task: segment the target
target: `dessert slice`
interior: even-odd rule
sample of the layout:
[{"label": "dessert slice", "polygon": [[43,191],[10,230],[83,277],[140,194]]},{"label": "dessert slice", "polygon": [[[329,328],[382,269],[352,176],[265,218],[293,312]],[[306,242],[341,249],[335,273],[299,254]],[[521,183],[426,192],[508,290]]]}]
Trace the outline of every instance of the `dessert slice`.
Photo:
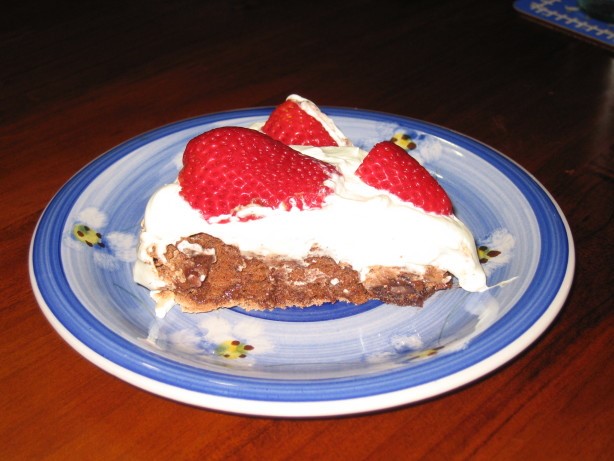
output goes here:
[{"label": "dessert slice", "polygon": [[[303,98],[294,95],[273,112],[260,131],[239,127],[219,127],[194,138],[186,147],[178,181],[156,191],[148,203],[143,223],[134,280],[150,289],[160,316],[177,303],[187,312],[203,312],[237,305],[249,310],[319,305],[328,302],[345,301],[360,304],[372,299],[399,305],[420,305],[434,292],[451,287],[453,275],[465,290],[479,291],[487,287],[471,233],[454,215],[450,199],[434,178],[402,148],[385,140],[366,152],[352,145],[328,117]],[[304,143],[290,147],[282,141]]]}]

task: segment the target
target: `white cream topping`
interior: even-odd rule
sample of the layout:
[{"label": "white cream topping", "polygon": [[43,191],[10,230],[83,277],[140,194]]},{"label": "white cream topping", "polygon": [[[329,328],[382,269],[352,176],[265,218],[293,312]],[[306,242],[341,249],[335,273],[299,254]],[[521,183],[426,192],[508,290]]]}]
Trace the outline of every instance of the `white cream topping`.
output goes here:
[{"label": "white cream topping", "polygon": [[376,189],[364,183],[354,173],[367,153],[356,147],[329,147],[323,148],[292,146],[305,154],[335,164],[341,173],[328,181],[335,192],[328,196],[321,208],[305,210],[292,209],[288,211],[257,206],[246,206],[239,214],[262,216],[259,220],[240,221],[235,216],[225,223],[208,222],[180,196],[180,185],[175,183],[164,186],[152,196],[146,208],[135,276],[137,282],[154,290],[161,289],[153,268],[151,253],[161,258],[167,245],[176,243],[184,237],[203,232],[219,238],[228,244],[237,246],[241,251],[263,256],[279,255],[300,260],[311,254],[330,256],[338,262],[348,263],[364,277],[372,266],[387,266],[403,268],[409,271],[423,273],[426,266],[434,266],[448,271],[457,277],[460,286],[468,291],[482,291],[486,289],[486,278],[478,259],[473,236],[463,223],[454,216],[444,216],[425,212],[387,192]]}]

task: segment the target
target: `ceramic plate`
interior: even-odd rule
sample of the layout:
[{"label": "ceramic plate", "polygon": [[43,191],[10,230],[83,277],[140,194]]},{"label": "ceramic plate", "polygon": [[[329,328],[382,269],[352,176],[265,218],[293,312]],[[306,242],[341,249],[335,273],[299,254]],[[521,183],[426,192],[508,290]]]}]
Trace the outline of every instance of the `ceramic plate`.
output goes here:
[{"label": "ceramic plate", "polygon": [[436,294],[421,308],[399,307],[373,302],[360,306],[344,303],[304,309],[275,310],[255,314],[236,308],[204,314],[184,314],[175,308],[163,319],[156,318],[148,291],[133,283],[131,274],[141,219],[149,196],[160,186],[175,180],[187,140],[202,132],[223,125],[248,126],[267,117],[270,107],[213,114],[175,123],[141,135],[107,152],[80,171],[56,194],[41,217],[31,243],[30,271],[33,288],[44,315],[63,338],[83,356],[106,371],[134,385],[170,399],[215,410],[256,415],[302,417],[360,413],[407,404],[444,393],[486,375],[527,348],[556,317],[570,289],[574,265],[573,242],[565,218],[549,194],[531,175],[505,156],[472,139],[428,123],[389,114],[342,108],[323,108],[354,143],[367,150],[377,142],[399,134],[409,136],[411,153],[435,175],[450,195],[458,217],[465,222],[475,235],[490,286],[513,280],[483,293],[469,293],[457,288]]}]

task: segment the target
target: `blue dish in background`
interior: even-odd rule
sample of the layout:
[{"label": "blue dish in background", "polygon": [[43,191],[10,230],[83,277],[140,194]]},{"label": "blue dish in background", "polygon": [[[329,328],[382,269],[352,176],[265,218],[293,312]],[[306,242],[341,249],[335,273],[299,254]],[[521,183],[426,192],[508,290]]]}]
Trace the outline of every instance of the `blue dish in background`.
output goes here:
[{"label": "blue dish in background", "polygon": [[575,264],[573,242],[566,220],[548,192],[528,173],[505,156],[476,141],[443,128],[401,116],[354,109],[323,108],[355,144],[368,150],[374,143],[400,133],[410,136],[416,147],[411,151],[437,178],[453,200],[457,216],[471,229],[481,250],[490,286],[501,284],[484,293],[469,293],[457,288],[436,294],[421,308],[403,308],[372,302],[358,307],[349,303],[255,313],[236,308],[201,314],[185,314],[175,308],[163,319],[156,318],[148,291],[133,282],[131,273],[144,209],[151,194],[162,185],[174,181],[181,165],[181,155],[188,140],[206,130],[225,125],[247,126],[265,119],[272,108],[259,108],[212,114],[172,124],[136,137],[102,155],[76,174],[52,199],[40,219],[30,247],[30,272],[33,288],[43,313],[62,337],[83,356],[106,371],[134,385],[167,398],[210,409],[253,415],[296,417],[339,415],[372,411],[410,403],[447,392],[487,374],[526,349],[554,320],[570,289]]}]

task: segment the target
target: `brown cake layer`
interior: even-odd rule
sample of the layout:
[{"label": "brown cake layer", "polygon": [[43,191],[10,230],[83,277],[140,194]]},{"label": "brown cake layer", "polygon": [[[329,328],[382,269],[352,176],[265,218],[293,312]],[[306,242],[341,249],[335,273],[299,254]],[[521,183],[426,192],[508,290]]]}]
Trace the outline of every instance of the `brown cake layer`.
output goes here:
[{"label": "brown cake layer", "polygon": [[423,301],[437,291],[451,287],[451,276],[446,272],[430,267],[426,274],[418,275],[387,267],[374,267],[368,274],[365,281],[361,282],[359,274],[348,265],[338,263],[329,257],[315,256],[301,260],[285,259],[277,257],[261,257],[242,254],[237,247],[223,243],[220,239],[202,233],[187,238],[176,245],[168,245],[164,260],[154,260],[159,275],[167,285],[166,289],[156,295],[159,299],[174,299],[186,312],[207,312],[218,308],[239,306],[249,310],[260,310],[293,306],[303,307],[344,300],[358,305],[374,298],[390,304],[422,306]]}]

